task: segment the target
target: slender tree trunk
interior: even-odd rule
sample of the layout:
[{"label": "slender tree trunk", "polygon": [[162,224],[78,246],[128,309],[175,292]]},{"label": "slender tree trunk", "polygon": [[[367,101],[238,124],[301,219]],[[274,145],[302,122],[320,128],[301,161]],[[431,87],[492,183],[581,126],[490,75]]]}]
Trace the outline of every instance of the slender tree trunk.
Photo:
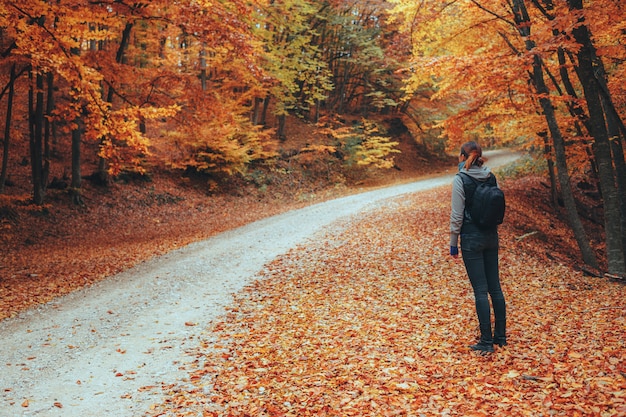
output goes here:
[{"label": "slender tree trunk", "polygon": [[[29,105],[30,145],[31,167],[31,177],[33,188],[33,200],[36,205],[43,205],[45,194],[45,190],[43,182],[43,137],[44,99],[43,92],[44,84],[42,75],[38,73],[35,76],[35,85],[31,84],[29,94]],[[31,80],[33,75],[31,69]]]},{"label": "slender tree trunk", "polygon": [[279,140],[284,141],[286,140],[285,130],[286,120],[286,115],[282,114],[277,116],[278,122],[277,135],[279,139]]},{"label": "slender tree trunk", "polygon": [[558,194],[556,180],[556,176],[553,158],[552,146],[550,144],[547,132],[543,131],[539,133],[539,136],[543,138],[544,144],[544,154],[547,162],[548,172],[550,181],[551,201],[554,208],[558,207]]},{"label": "slender tree trunk", "polygon": [[206,91],[207,89],[207,75],[206,66],[207,68],[206,61],[206,53],[204,49],[200,51],[200,66],[201,70],[200,75],[201,87],[202,91]]},{"label": "slender tree trunk", "polygon": [[553,106],[550,100],[546,98],[548,94],[543,77],[542,65],[539,57],[535,54],[534,65],[534,82],[539,94],[546,94],[539,101],[545,115],[554,145],[557,173],[558,178],[569,224],[572,229],[580,250],[584,262],[588,265],[594,268],[598,268],[597,258],[590,245],[586,232],[578,214],[576,204],[571,185],[566,158],[565,144],[556,119]]},{"label": "slender tree trunk", "polygon": [[[596,257],[591,247],[583,225],[578,214],[571,186],[566,157],[564,141],[557,121],[554,108],[549,96],[549,91],[545,82],[542,62],[539,54],[534,54],[533,61],[532,81],[539,96],[539,102],[543,111],[554,146],[557,174],[569,223],[579,247],[584,262],[588,265],[597,269],[598,265]],[[535,49],[535,44],[530,38],[530,20],[524,0],[513,0],[513,10],[520,35],[525,39],[526,49],[531,52]]]},{"label": "slender tree trunk", "polygon": [[267,113],[270,103],[271,97],[268,93],[263,101],[263,106],[261,116],[260,124],[264,126],[268,125],[267,124]]},{"label": "slender tree trunk", "polygon": [[622,248],[626,262],[626,162],[624,156],[624,150],[622,144],[622,138],[626,137],[626,130],[621,119],[615,109],[606,80],[606,73],[602,62],[599,57],[594,56],[593,59],[599,71],[595,79],[599,81],[601,90],[600,97],[607,123],[607,130],[610,143],[616,178],[617,193],[619,201],[621,220]]},{"label": "slender tree trunk", "polygon": [[260,125],[262,108],[263,99],[258,97],[254,97],[254,103],[252,115],[252,121],[253,125]]},{"label": "slender tree trunk", "polygon": [[321,104],[319,99],[315,99],[314,112],[313,121],[314,123],[318,123],[319,122],[320,114],[320,110]]},{"label": "slender tree trunk", "polygon": [[[581,137],[585,136],[580,125],[581,123],[589,133],[590,131],[589,120],[583,109],[576,99],[579,97],[571,81],[566,60],[566,51],[562,48],[558,48],[559,73],[567,94],[573,100],[568,100],[567,104],[570,114],[578,119],[580,123],[576,123],[576,131],[578,136]],[[597,166],[589,141],[584,140],[584,148],[589,158],[590,167],[595,179],[598,180],[598,171]],[[555,36],[559,36],[560,34],[559,30],[554,30],[553,32]]]},{"label": "slender tree trunk", "polygon": [[[127,45],[129,44],[130,39],[130,35],[133,27],[133,23],[128,22],[126,25],[122,33],[122,37],[118,49],[116,53],[116,63],[122,63]],[[108,182],[107,163],[105,158],[100,157],[98,167],[98,175],[100,180],[102,184],[106,184]],[[106,100],[108,103],[112,103],[115,91],[113,87],[110,85],[107,93]]]},{"label": "slender tree trunk", "polygon": [[[81,156],[82,158],[81,147],[81,142],[83,122],[81,118],[83,115],[81,110],[74,118],[74,128],[71,133],[71,176],[70,195],[73,203],[77,205],[83,205],[82,192]],[[72,48],[71,53],[76,56],[80,55],[80,48]],[[80,110],[80,101],[76,98],[74,98],[74,107]],[[78,97],[78,94],[72,94],[71,97]],[[73,93],[77,93],[76,89],[72,89]]]},{"label": "slender tree trunk", "polygon": [[8,173],[8,166],[10,142],[10,130],[12,117],[12,113],[14,94],[14,87],[16,76],[15,64],[13,64],[10,72],[9,91],[7,101],[7,107],[5,128],[4,135],[3,150],[2,167],[0,173],[0,193],[3,193]]},{"label": "slender tree trunk", "polygon": [[[596,74],[594,70],[594,61],[595,51],[588,28],[583,23],[585,18],[580,18],[579,25],[572,30],[573,37],[580,45],[577,55],[579,78],[583,88],[589,114],[591,133],[595,141],[594,151],[596,158],[604,205],[604,221],[607,252],[608,270],[610,274],[626,275],[626,268],[622,243],[621,224],[621,216],[618,193],[609,140],[601,99],[601,85],[596,79]],[[567,0],[571,10],[583,10],[582,0]]]},{"label": "slender tree trunk", "polygon": [[622,249],[626,264],[626,163],[622,143],[622,139],[626,137],[626,128],[615,108],[606,80],[606,72],[602,60],[598,57],[594,48],[592,48],[594,66],[597,70],[595,80],[599,82],[601,103],[606,117],[608,137],[610,142],[616,177],[617,194],[619,201],[621,220]]},{"label": "slender tree trunk", "polygon": [[83,204],[81,193],[82,182],[81,169],[81,138],[82,134],[81,129],[81,122],[79,119],[75,119],[76,127],[71,134],[72,161],[71,170],[71,195],[73,203],[79,205]]},{"label": "slender tree trunk", "polygon": [[[50,169],[51,148],[50,144],[51,130],[51,125],[49,117],[44,117],[44,140],[43,171],[42,176],[43,184],[48,184]],[[52,114],[54,107],[54,77],[53,73],[49,72],[46,77],[47,93],[45,116],[49,116]]]}]

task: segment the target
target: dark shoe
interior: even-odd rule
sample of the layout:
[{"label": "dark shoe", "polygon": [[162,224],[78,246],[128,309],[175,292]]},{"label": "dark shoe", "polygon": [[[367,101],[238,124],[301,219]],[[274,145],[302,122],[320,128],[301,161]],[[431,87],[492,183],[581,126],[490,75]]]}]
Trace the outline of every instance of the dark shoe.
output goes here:
[{"label": "dark shoe", "polygon": [[481,341],[476,344],[468,346],[472,349],[472,350],[481,352],[490,353],[494,352],[494,350],[493,343],[490,343]]},{"label": "dark shoe", "polygon": [[507,343],[506,339],[500,340],[494,339],[494,340],[493,344],[502,347],[507,345]]}]

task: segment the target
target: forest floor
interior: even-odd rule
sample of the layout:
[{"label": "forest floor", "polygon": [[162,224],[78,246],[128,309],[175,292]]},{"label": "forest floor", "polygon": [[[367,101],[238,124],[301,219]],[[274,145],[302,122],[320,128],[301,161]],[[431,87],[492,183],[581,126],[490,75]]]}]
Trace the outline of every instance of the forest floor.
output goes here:
[{"label": "forest floor", "polygon": [[[27,162],[28,146],[12,150],[11,180],[12,184],[0,198],[0,297],[0,320],[106,278],[147,260],[192,243],[270,216],[331,199],[381,187],[408,182],[452,169],[456,163],[454,159],[421,155],[418,145],[404,137],[399,146],[402,153],[396,155],[396,167],[388,170],[364,170],[352,172],[348,177],[333,161],[298,152],[312,141],[312,125],[295,122],[288,124],[288,141],[279,144],[279,152],[286,155],[276,166],[250,170],[245,178],[237,177],[225,181],[203,178],[185,177],[156,169],[147,177],[132,177],[115,181],[105,188],[83,179],[82,206],[73,205],[66,189],[48,189],[44,207],[31,204],[30,168]],[[66,181],[69,160],[54,160],[50,179]],[[83,172],[89,173],[95,171],[96,160],[84,162]],[[218,190],[213,189],[219,181]]]},{"label": "forest floor", "polygon": [[[447,257],[448,186],[402,198],[325,232],[323,236],[274,259],[243,292],[237,289],[235,302],[221,300],[230,312],[211,323],[184,321],[186,357],[174,362],[184,376],[172,381],[172,375],[163,376],[161,384],[146,385],[119,397],[132,403],[133,415],[204,415],[431,415],[553,414],[558,415],[624,415],[626,408],[623,284],[584,274],[571,232],[549,203],[548,190],[542,177],[531,176],[503,181],[509,207],[502,231],[502,276],[511,311],[510,346],[498,352],[494,360],[468,355],[467,345],[475,336],[471,296],[461,265]],[[26,319],[49,301],[51,311],[64,309],[57,300],[80,308],[82,289],[103,284],[113,293],[127,277],[121,273],[150,260],[165,259],[174,251],[262,219],[340,197],[454,173],[455,159],[429,159],[412,144],[406,144],[394,170],[335,183],[292,175],[267,187],[257,181],[241,182],[228,193],[207,194],[206,184],[193,184],[179,178],[154,176],[150,182],[115,183],[109,189],[85,184],[85,207],[74,207],[63,192],[49,192],[49,204],[42,208],[15,197],[0,206],[3,250],[0,256],[0,319],[10,326]],[[66,335],[41,346],[63,347],[65,356],[94,369],[99,367],[80,354],[85,347],[74,343],[71,336],[86,330],[89,344],[116,325],[120,309],[88,305],[101,315],[93,327],[67,323]],[[12,386],[0,386],[8,410],[22,409],[21,415],[68,415],[75,404],[56,400],[42,405]],[[119,381],[138,380],[145,364],[134,364],[126,369],[104,369]],[[603,262],[603,249],[596,218],[587,222],[598,255]],[[5,365],[26,372],[40,359],[36,354]],[[109,354],[130,357],[128,334],[121,334],[118,350]],[[157,389],[164,397],[150,405],[138,401],[143,394]],[[251,254],[263,247],[263,238],[242,245]],[[173,350],[164,331],[159,354]],[[177,295],[177,283],[168,281],[162,291]],[[74,390],[97,381],[74,378]],[[102,388],[88,404],[97,407]],[[52,328],[30,329],[30,333],[53,332]],[[143,308],[141,299],[132,305],[135,313]],[[8,349],[20,351],[18,342]],[[174,302],[181,309],[185,300]]]},{"label": "forest floor", "polygon": [[507,302],[507,347],[496,347],[496,353],[482,356],[467,348],[479,337],[472,292],[461,261],[449,257],[446,242],[450,193],[449,186],[404,196],[352,219],[347,225],[331,227],[313,241],[300,246],[266,265],[253,283],[237,294],[227,313],[202,331],[196,348],[188,351],[187,376],[173,385],[163,384],[164,402],[154,404],[147,416],[479,416],[626,416],[626,310],[623,283],[586,275],[576,268],[567,245],[572,243],[561,222],[542,211],[537,192],[541,187],[535,178],[504,184],[511,197],[507,222],[501,229],[501,279]]}]

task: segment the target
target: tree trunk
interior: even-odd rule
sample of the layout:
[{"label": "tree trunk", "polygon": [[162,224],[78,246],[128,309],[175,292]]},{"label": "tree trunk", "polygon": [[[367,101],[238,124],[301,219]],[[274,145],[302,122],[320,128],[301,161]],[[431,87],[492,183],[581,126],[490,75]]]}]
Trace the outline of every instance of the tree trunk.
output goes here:
[{"label": "tree trunk", "polygon": [[270,103],[271,97],[268,93],[263,101],[263,106],[261,116],[260,124],[264,126],[268,125],[267,124],[267,113]]},{"label": "tree trunk", "polygon": [[[626,269],[622,244],[621,224],[621,214],[609,139],[601,99],[601,85],[596,79],[594,68],[594,61],[595,51],[588,28],[583,23],[585,19],[581,17],[579,21],[580,25],[574,28],[572,32],[575,40],[581,45],[577,53],[578,63],[578,73],[587,104],[591,134],[595,141],[594,151],[596,158],[604,205],[604,224],[606,240],[608,268],[608,273],[622,275],[626,274]],[[583,10],[582,0],[567,0],[571,10]]]},{"label": "tree trunk", "polygon": [[[566,157],[564,141],[557,121],[553,105],[549,98],[549,91],[545,82],[542,62],[540,55],[534,54],[533,59],[532,81],[539,98],[539,102],[543,111],[554,146],[558,178],[569,224],[577,242],[584,262],[588,265],[597,269],[598,265],[596,257],[591,247],[583,225],[578,214],[571,186]],[[520,35],[525,39],[525,45],[527,50],[532,52],[535,47],[534,43],[530,38],[530,20],[524,0],[513,0],[513,11]]]},{"label": "tree trunk", "polygon": [[624,153],[621,140],[626,137],[626,128],[615,108],[606,80],[606,73],[603,63],[596,53],[595,49],[591,48],[595,71],[595,79],[599,84],[601,101],[607,123],[607,130],[611,148],[616,177],[617,194],[619,201],[621,220],[622,249],[626,263],[626,162],[624,158]]},{"label": "tree trunk", "polygon": [[[126,25],[122,33],[122,37],[118,49],[116,53],[116,61],[118,64],[123,62],[124,54],[126,48],[129,43],[130,39],[130,35],[133,27],[133,23],[128,22]],[[106,184],[108,181],[107,162],[105,158],[100,157],[98,167],[98,174],[99,180],[102,184]],[[108,103],[112,103],[115,91],[113,87],[110,85],[107,93],[106,100]]]},{"label": "tree trunk", "polygon": [[626,162],[624,158],[624,152],[621,140],[626,132],[621,129],[622,123],[614,108],[611,97],[608,93],[608,88],[605,84],[603,88],[607,87],[607,94],[601,94],[601,100],[607,122],[608,135],[610,141],[616,176],[616,183],[618,194],[621,218],[621,226],[622,248],[626,260]]},{"label": "tree trunk", "polygon": [[43,159],[42,183],[47,185],[49,177],[50,169],[51,147],[50,148],[51,125],[49,116],[51,116],[54,108],[54,74],[50,72],[46,76],[47,94],[45,115],[49,117],[44,117],[44,137],[43,152],[44,150]]},{"label": "tree trunk", "polygon": [[206,66],[207,68],[206,59],[206,52],[204,49],[200,51],[200,66],[201,70],[200,75],[201,87],[202,91],[206,91],[207,89],[207,75]]},{"label": "tree trunk", "polygon": [[576,204],[571,186],[566,157],[565,144],[556,119],[553,106],[550,100],[546,98],[548,94],[543,77],[543,72],[541,62],[539,56],[535,55],[534,63],[533,80],[539,94],[546,94],[539,101],[545,115],[554,145],[557,173],[558,178],[561,190],[561,195],[563,199],[569,223],[579,247],[584,262],[588,265],[594,268],[598,268],[597,258],[591,247],[585,230],[577,211]]},{"label": "tree trunk", "polygon": [[33,188],[33,200],[35,204],[42,205],[44,201],[45,191],[43,180],[43,136],[44,102],[43,90],[44,86],[42,74],[35,74],[36,86],[32,85],[32,69],[31,71],[31,83],[29,93],[29,109],[30,143],[31,169],[31,177]]},{"label": "tree trunk", "polygon": [[621,217],[621,226],[622,248],[625,260],[626,258],[626,163],[624,157],[624,151],[622,145],[614,120],[610,113],[606,113],[607,115],[608,126],[613,160],[614,162],[617,181],[617,187],[619,202]]},{"label": "tree trunk", "polygon": [[548,133],[544,131],[539,133],[539,136],[543,138],[544,144],[544,154],[546,159],[548,170],[549,177],[550,181],[551,201],[554,208],[558,208],[558,194],[556,182],[556,176],[552,152],[552,147],[550,144],[548,137]]},{"label": "tree trunk", "polygon": [[317,124],[319,122],[320,114],[320,110],[321,104],[319,99],[315,99],[314,112],[312,121]]},{"label": "tree trunk", "polygon": [[79,205],[83,204],[81,193],[82,182],[81,169],[81,128],[80,119],[75,119],[76,127],[71,134],[72,141],[71,143],[72,155],[71,178],[71,195],[73,203]]},{"label": "tree trunk", "polygon": [[278,121],[277,136],[279,140],[284,141],[286,140],[285,129],[286,119],[286,115],[282,114],[277,116]]},{"label": "tree trunk", "polygon": [[254,98],[254,103],[252,115],[252,124],[255,125],[260,125],[262,109],[261,103],[262,104],[264,100],[262,98],[256,97]]},{"label": "tree trunk", "polygon": [[7,101],[7,107],[5,128],[4,135],[3,150],[2,167],[0,173],[0,193],[3,193],[8,173],[8,166],[10,142],[10,132],[12,113],[14,94],[14,86],[16,77],[15,64],[13,64],[10,72],[9,91]]},{"label": "tree trunk", "polygon": [[[578,99],[578,95],[571,81],[565,56],[567,55],[563,48],[559,48],[558,50],[559,72],[567,95],[573,99],[567,101],[567,106],[571,115],[577,118],[580,123],[575,124],[577,135],[581,137],[585,136],[582,131],[581,124],[585,127],[586,131],[590,133],[589,120],[583,109],[576,99]],[[588,140],[584,140],[584,148],[589,158],[590,168],[595,180],[598,180],[598,171],[596,162]],[[559,30],[554,30],[553,32],[555,36],[559,36],[560,34]]]}]

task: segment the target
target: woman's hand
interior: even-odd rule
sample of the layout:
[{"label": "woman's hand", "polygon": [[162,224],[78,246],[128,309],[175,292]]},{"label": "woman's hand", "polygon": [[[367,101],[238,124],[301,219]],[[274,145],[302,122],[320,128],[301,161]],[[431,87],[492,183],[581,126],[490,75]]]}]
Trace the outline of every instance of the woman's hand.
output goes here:
[{"label": "woman's hand", "polygon": [[456,246],[450,246],[450,255],[454,258],[458,258],[459,252],[458,247]]}]

